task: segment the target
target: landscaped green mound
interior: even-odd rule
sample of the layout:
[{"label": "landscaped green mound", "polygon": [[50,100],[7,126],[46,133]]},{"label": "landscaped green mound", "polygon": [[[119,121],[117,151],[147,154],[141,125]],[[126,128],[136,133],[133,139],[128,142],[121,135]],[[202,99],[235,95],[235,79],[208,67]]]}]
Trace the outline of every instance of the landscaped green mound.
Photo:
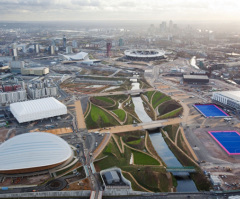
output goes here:
[{"label": "landscaped green mound", "polygon": [[181,107],[181,105],[174,100],[169,100],[171,101],[168,101],[164,103],[161,104],[158,108],[159,115],[163,115],[177,109]]},{"label": "landscaped green mound", "polygon": [[[175,117],[179,116],[182,112],[183,110],[180,104],[174,100],[171,99],[171,97],[164,94],[158,91],[149,91],[143,94],[147,97],[149,103],[148,106],[150,104],[156,115],[156,119],[166,119]],[[148,112],[150,111],[146,111],[150,117],[153,118],[153,115]],[[146,110],[146,108],[144,109]],[[149,108],[148,110],[150,110]]]},{"label": "landscaped green mound", "polygon": [[114,102],[111,98],[100,96],[96,97],[91,97],[91,102],[99,106],[106,107],[110,107],[115,105],[115,100]]},{"label": "landscaped green mound", "polygon": [[88,129],[93,129],[103,127],[115,126],[119,125],[118,121],[108,113],[100,108],[92,104],[91,107],[90,113],[88,115],[86,119],[86,124]]},{"label": "landscaped green mound", "polygon": [[115,109],[117,110],[113,110],[113,114],[114,112],[120,120],[123,121],[125,120],[126,116],[125,110],[124,112],[122,109]]},{"label": "landscaped green mound", "polygon": [[169,100],[171,100],[171,97],[164,94],[160,92],[156,92],[153,97],[152,100],[152,104],[154,109],[160,104]]},{"label": "landscaped green mound", "polygon": [[[151,144],[147,140],[149,135],[145,132],[139,131],[131,132],[116,134],[112,135],[112,138],[106,147],[100,155],[96,159],[98,160],[94,163],[97,171],[105,169],[116,166],[122,169],[124,176],[132,182],[132,187],[134,190],[143,191],[166,192],[170,190],[173,185],[171,175],[167,175],[167,173],[160,160],[155,157],[152,152],[147,149],[153,148]],[[143,144],[142,151],[133,146],[138,146],[141,142]],[[126,144],[125,140],[128,142]],[[145,142],[147,145],[146,147]]]}]

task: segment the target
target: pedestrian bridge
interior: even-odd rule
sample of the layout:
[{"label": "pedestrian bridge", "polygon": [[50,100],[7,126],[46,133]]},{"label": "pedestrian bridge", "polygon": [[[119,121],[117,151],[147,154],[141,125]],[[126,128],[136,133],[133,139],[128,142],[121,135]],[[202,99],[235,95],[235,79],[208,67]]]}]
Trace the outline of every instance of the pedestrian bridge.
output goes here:
[{"label": "pedestrian bridge", "polygon": [[187,166],[189,167],[168,167],[165,169],[169,172],[187,172],[192,173],[196,172],[196,171],[195,167],[191,166]]}]

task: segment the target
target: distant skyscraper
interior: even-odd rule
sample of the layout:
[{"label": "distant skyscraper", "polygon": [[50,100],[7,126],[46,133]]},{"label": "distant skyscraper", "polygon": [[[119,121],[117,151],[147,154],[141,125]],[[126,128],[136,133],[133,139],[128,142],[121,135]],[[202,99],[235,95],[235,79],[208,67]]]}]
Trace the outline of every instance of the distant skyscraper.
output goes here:
[{"label": "distant skyscraper", "polygon": [[119,40],[119,46],[123,46],[124,44],[123,39],[121,37]]},{"label": "distant skyscraper", "polygon": [[66,48],[66,52],[67,54],[71,54],[72,52],[72,46],[67,46]]},{"label": "distant skyscraper", "polygon": [[167,23],[168,22],[164,21],[160,24],[160,32],[164,32],[162,33],[166,32],[167,28]]},{"label": "distant skyscraper", "polygon": [[50,53],[51,55],[55,54],[55,48],[52,44],[50,47]]},{"label": "distant skyscraper", "polygon": [[107,42],[106,46],[107,50],[107,57],[110,57],[110,53],[112,45],[112,43],[111,42]]},{"label": "distant skyscraper", "polygon": [[73,40],[72,43],[72,47],[74,48],[78,48],[78,44],[76,40]]},{"label": "distant skyscraper", "polygon": [[17,48],[13,48],[13,56],[16,57],[17,57]]},{"label": "distant skyscraper", "polygon": [[34,50],[37,55],[39,52],[39,44],[34,44]]},{"label": "distant skyscraper", "polygon": [[65,35],[64,34],[63,41],[63,46],[65,49],[67,42],[67,40]]}]

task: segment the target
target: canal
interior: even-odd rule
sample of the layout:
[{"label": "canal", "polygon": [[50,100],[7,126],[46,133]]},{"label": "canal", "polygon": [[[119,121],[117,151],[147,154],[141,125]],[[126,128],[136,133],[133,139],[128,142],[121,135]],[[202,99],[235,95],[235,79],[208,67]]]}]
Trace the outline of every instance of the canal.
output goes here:
[{"label": "canal", "polygon": [[[175,156],[169,148],[164,139],[160,131],[155,131],[157,132],[151,133],[149,135],[152,143],[155,149],[158,154],[168,167],[182,167],[182,165]],[[198,191],[193,181],[190,177],[189,173],[185,172],[180,174],[174,173],[173,174],[177,180],[178,185],[177,186],[177,192],[196,192]],[[143,101],[141,97],[132,97],[132,100],[135,107],[135,111],[139,118],[142,122],[151,122],[152,120],[145,111],[143,104]],[[132,82],[132,90],[140,89],[139,88],[139,83],[134,82],[133,84]]]}]

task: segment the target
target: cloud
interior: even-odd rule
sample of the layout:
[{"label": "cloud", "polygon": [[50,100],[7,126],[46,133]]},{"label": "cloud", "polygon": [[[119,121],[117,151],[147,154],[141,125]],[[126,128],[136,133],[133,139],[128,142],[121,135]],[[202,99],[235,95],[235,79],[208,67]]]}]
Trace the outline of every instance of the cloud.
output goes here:
[{"label": "cloud", "polygon": [[240,6],[240,1],[232,0],[173,0],[169,1],[163,0],[0,0],[0,20],[26,20],[26,18],[30,18],[33,20],[49,20],[53,19],[62,20],[75,20],[82,19],[80,20],[89,19],[95,20],[104,19],[144,19],[148,20],[157,19],[187,19],[189,18],[198,20],[201,19],[208,19],[217,18],[221,19],[228,18],[240,18],[240,14],[238,10]]}]

